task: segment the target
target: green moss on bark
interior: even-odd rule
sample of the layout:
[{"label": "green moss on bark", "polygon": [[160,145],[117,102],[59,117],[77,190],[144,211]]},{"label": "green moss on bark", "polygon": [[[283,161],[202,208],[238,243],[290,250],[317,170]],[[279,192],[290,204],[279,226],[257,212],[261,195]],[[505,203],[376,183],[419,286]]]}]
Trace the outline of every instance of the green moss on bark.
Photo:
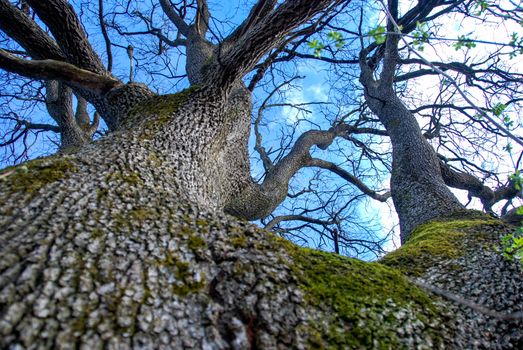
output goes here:
[{"label": "green moss on bark", "polygon": [[74,172],[78,171],[73,162],[64,158],[43,158],[26,162],[18,166],[6,168],[0,172],[0,181],[6,183],[9,188],[9,192],[25,192],[31,194],[35,193],[48,184],[58,181],[66,177],[68,173]]},{"label": "green moss on bark", "polygon": [[380,262],[381,263],[391,267],[397,268],[407,275],[420,276],[430,267],[439,261],[457,258],[462,255],[467,247],[465,236],[474,235],[474,240],[479,241],[489,238],[479,228],[483,226],[500,225],[499,221],[491,218],[485,215],[472,212],[468,216],[464,215],[462,219],[458,219],[454,217],[443,218],[429,222],[418,227],[410,236],[408,241],[400,248],[386,255]]},{"label": "green moss on bark", "polygon": [[[293,259],[292,269],[301,289],[305,292],[305,297],[308,304],[323,311],[326,316],[325,323],[308,324],[307,333],[311,335],[310,342],[311,348],[352,348],[356,349],[365,348],[405,348],[400,335],[406,324],[416,324],[423,337],[430,343],[438,343],[440,336],[437,326],[440,312],[429,295],[413,284],[399,271],[377,263],[370,263],[309,249],[299,248],[287,242],[283,242],[285,249]],[[329,325],[326,331],[325,324]]]},{"label": "green moss on bark", "polygon": [[174,254],[170,252],[166,252],[165,258],[157,262],[158,266],[169,268],[174,270],[174,275],[177,281],[173,283],[171,287],[173,293],[182,297],[185,297],[190,294],[196,293],[206,286],[205,275],[201,275],[198,280],[195,278],[193,270],[191,272],[190,264],[181,260]]},{"label": "green moss on bark", "polygon": [[[145,129],[149,129],[156,130],[170,120],[173,114],[177,112],[181,105],[188,101],[191,95],[201,87],[198,86],[192,86],[175,94],[161,95],[153,97],[131,109],[125,122],[126,125],[134,125],[143,118],[147,118],[145,121]],[[147,137],[149,133],[144,133],[141,137]]]}]

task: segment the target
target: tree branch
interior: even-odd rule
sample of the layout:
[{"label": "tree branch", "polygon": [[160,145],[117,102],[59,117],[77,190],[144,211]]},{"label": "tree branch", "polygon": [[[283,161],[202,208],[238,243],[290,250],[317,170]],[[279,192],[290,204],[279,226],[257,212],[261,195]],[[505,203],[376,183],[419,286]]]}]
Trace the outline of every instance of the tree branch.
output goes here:
[{"label": "tree branch", "polygon": [[270,230],[281,222],[284,221],[300,221],[321,225],[331,225],[336,223],[336,221],[332,220],[327,221],[313,218],[301,215],[281,215],[283,216],[279,216],[275,217],[265,225],[264,229]]},{"label": "tree branch", "polygon": [[250,12],[246,19],[224,40],[223,45],[225,46],[232,45],[243,35],[273,10],[277,2],[276,0],[258,0],[256,4],[252,7]]},{"label": "tree branch", "polygon": [[209,22],[210,14],[208,7],[207,0],[197,0],[197,11],[195,21],[195,29],[198,34],[202,37],[204,37],[208,30],[208,26]]},{"label": "tree branch", "polygon": [[454,170],[451,166],[440,160],[440,166],[443,179],[446,185],[451,187],[468,191],[470,195],[480,199],[486,211],[491,211],[494,204],[502,200],[511,199],[517,196],[520,191],[515,188],[514,184],[511,180],[506,186],[502,186],[493,191],[489,186],[485,186],[483,182],[474,176],[460,171]]},{"label": "tree branch", "polygon": [[[236,34],[231,36],[234,40],[234,44],[230,45],[230,38],[223,45],[225,52],[220,52],[218,59],[218,64],[209,78],[210,83],[220,86],[227,86],[242,77],[253,68],[258,61],[271,49],[280,45],[291,31],[304,23],[323,10],[328,11],[338,5],[343,0],[287,0],[258,20],[254,24],[246,26],[250,28],[236,38]],[[272,0],[261,3],[261,9],[267,10],[263,5],[272,4]]]},{"label": "tree branch", "polygon": [[65,0],[48,0],[44,1],[38,0],[26,0],[37,14],[40,19],[47,25],[66,57],[68,62],[75,65],[80,68],[99,74],[108,74],[102,62],[90,44],[86,34],[80,21],[72,6]]},{"label": "tree branch", "polygon": [[[409,43],[405,39],[402,34],[399,26],[389,12],[385,6],[385,10],[389,19],[394,26],[396,31],[400,34],[397,36],[402,38],[400,39],[406,44],[407,48],[427,65],[431,67],[435,71],[439,74],[443,76],[454,86],[456,90],[463,99],[480,115],[486,119],[505,134],[508,137],[513,140],[520,145],[523,146],[523,140],[519,137],[514,134],[504,126],[498,122],[482,109],[475,104],[467,95],[462,89],[454,78],[444,71],[436,66],[425,58],[418,52],[410,47]],[[382,4],[384,3],[380,1]]]},{"label": "tree branch", "polygon": [[164,12],[170,20],[176,27],[180,33],[186,37],[188,37],[190,28],[186,22],[175,12],[169,0],[160,0],[160,4]]},{"label": "tree branch", "polygon": [[111,47],[111,43],[106,27],[104,20],[103,0],[99,0],[99,12],[98,10],[100,29],[101,27],[102,34],[104,38],[106,48],[107,60],[107,69],[110,73],[112,71],[113,61],[113,59]]},{"label": "tree branch", "polygon": [[107,76],[97,74],[87,70],[81,69],[71,64],[64,62],[52,60],[32,60],[32,61],[21,59],[1,49],[0,50],[0,67],[5,70],[35,79],[52,80],[58,80],[64,82],[73,87],[89,90],[99,95],[102,95],[114,87],[121,84],[118,80]]},{"label": "tree branch", "polygon": [[7,0],[0,0],[0,29],[24,48],[31,57],[35,59],[51,59],[65,61],[65,57],[60,48],[52,38],[44,31],[29,17],[13,5]]},{"label": "tree branch", "polygon": [[373,199],[383,202],[387,201],[391,196],[391,194],[388,190],[385,194],[380,194],[366,186],[364,183],[355,176],[346,171],[335,164],[321,159],[313,158],[308,162],[308,166],[313,166],[322,168],[330,171],[336,174],[342,178],[355,186],[361,191]]}]

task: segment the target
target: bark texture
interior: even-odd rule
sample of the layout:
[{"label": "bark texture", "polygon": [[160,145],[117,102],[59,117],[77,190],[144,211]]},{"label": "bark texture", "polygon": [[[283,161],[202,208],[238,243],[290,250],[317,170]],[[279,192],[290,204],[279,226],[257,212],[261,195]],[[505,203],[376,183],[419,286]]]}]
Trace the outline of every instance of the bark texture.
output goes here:
[{"label": "bark texture", "polygon": [[405,242],[415,227],[432,219],[465,208],[450,191],[443,179],[440,168],[440,162],[435,151],[422,135],[416,119],[404,105],[391,88],[387,91],[371,89],[367,90],[367,100],[371,109],[376,113],[389,133],[393,149],[393,157],[391,179],[391,193],[397,213],[400,219],[400,225],[402,242]]},{"label": "bark texture", "polygon": [[[430,220],[452,212],[462,210],[464,207],[451,192],[447,187],[443,178],[439,160],[435,151],[422,134],[416,119],[395,93],[393,84],[398,60],[398,44],[399,36],[391,34],[387,36],[385,47],[379,55],[371,59],[367,58],[368,52],[364,48],[360,54],[360,81],[363,85],[365,98],[371,111],[376,114],[387,131],[390,138],[393,150],[393,155],[391,179],[391,193],[395,208],[399,218],[402,242],[406,242],[414,228]],[[375,77],[377,66],[373,59],[379,59],[383,65],[378,78]],[[394,28],[389,21],[388,30],[394,32]],[[397,14],[397,8],[392,7],[391,12]],[[398,2],[393,2],[396,7]]]},{"label": "bark texture", "polygon": [[[170,151],[187,143],[183,136],[207,131],[185,130],[175,134],[174,142],[165,136],[179,127],[178,120],[165,123],[154,112],[148,117],[140,112],[141,128],[118,133],[84,148],[79,153],[36,160],[6,172],[11,172],[0,184],[3,205],[0,210],[0,335],[0,346],[13,348],[226,349],[264,348],[368,348],[427,349],[519,347],[523,338],[520,319],[500,320],[428,294],[404,276],[419,276],[422,280],[508,315],[522,309],[523,273],[517,264],[507,262],[492,249],[506,228],[497,221],[482,216],[451,218],[442,229],[422,228],[403,249],[384,261],[390,268],[378,263],[367,263],[295,247],[255,227],[214,211],[209,193],[219,194],[219,189],[193,187],[193,176],[208,166],[205,156],[190,154],[196,160],[191,167],[179,167],[181,159]],[[189,113],[195,118],[197,102],[190,102],[174,115]]]},{"label": "bark texture", "polygon": [[[159,349],[334,348],[463,348],[480,338],[493,350],[498,339],[515,348],[522,341],[521,327],[482,328],[472,337],[458,331],[458,322],[465,320],[472,323],[477,316],[456,308],[416,286],[398,257],[389,261],[391,268],[379,263],[368,263],[299,248],[222,212],[231,207],[238,216],[259,215],[278,203],[290,177],[299,167],[315,164],[308,151],[314,145],[326,148],[336,134],[334,130],[306,134],[282,164],[276,164],[262,185],[254,184],[250,176],[247,150],[251,97],[240,80],[273,45],[321,10],[337,3],[324,0],[259,1],[245,23],[218,47],[205,41],[206,1],[197,1],[200,11],[194,24],[188,25],[173,12],[169,16],[190,44],[187,69],[191,84],[200,84],[174,95],[156,96],[143,84],[117,82],[102,91],[79,86],[76,92],[96,107],[113,133],[74,152],[36,160],[0,172],[0,346],[10,348]],[[107,73],[91,48],[71,7],[62,0],[28,1],[50,29],[66,61],[54,60],[52,64],[66,64],[101,77]],[[448,232],[462,232],[471,225],[491,238],[485,249],[493,259],[488,276],[504,282],[512,275],[516,285],[521,285],[521,271],[516,264],[504,264],[491,248],[503,229],[485,230],[492,222],[483,218],[468,226],[450,226]],[[401,106],[392,98],[379,111],[398,151],[397,158],[409,153],[411,145],[394,128],[395,119],[405,119],[405,114],[393,115]],[[421,277],[430,282],[427,264],[435,266],[443,260],[458,263],[459,253],[441,256],[422,249],[410,254],[406,245],[407,266],[420,266]],[[399,178],[413,165],[434,165],[426,142],[420,151],[422,164],[407,160],[398,167],[392,196],[411,189]],[[445,197],[431,187],[435,182],[411,175],[415,194],[425,195],[420,186],[429,186],[428,196],[420,201],[404,199],[405,204],[424,204]],[[499,303],[504,313],[521,307],[521,290],[517,288],[511,305]],[[472,278],[484,292],[489,278]],[[464,266],[462,271],[477,271],[480,260]],[[414,235],[413,247],[432,235]],[[466,242],[461,235],[454,241],[443,240],[443,244]],[[410,130],[416,126],[409,118],[402,127]],[[483,301],[474,294],[462,292],[479,304]],[[76,115],[76,122],[85,123],[86,115]],[[418,221],[412,219],[406,228],[412,230]],[[170,6],[168,1],[161,1],[162,8]],[[417,260],[417,252],[428,253]]]}]

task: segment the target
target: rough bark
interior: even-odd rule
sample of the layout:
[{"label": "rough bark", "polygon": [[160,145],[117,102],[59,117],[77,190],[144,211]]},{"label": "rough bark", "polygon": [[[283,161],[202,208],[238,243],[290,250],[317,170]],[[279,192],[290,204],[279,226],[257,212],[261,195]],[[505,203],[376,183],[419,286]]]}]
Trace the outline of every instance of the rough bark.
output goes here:
[{"label": "rough bark", "polygon": [[[0,172],[0,346],[16,348],[182,348],[211,349],[280,348],[464,348],[480,338],[495,349],[495,341],[488,343],[488,327],[471,337],[459,332],[457,325],[462,319],[474,321],[476,315],[458,309],[415,286],[399,270],[298,248],[250,225],[223,214],[223,209],[252,186],[247,153],[251,95],[241,84],[242,75],[268,50],[270,36],[282,36],[331,3],[327,1],[290,1],[281,4],[269,14],[277,15],[281,6],[290,22],[278,21],[256,20],[236,39],[239,46],[223,51],[188,32],[189,39],[204,48],[195,51],[194,68],[190,81],[203,83],[176,95],[155,96],[141,84],[120,84],[99,95],[85,94],[86,99],[97,107],[115,132],[72,153],[37,160]],[[330,130],[302,138],[304,146],[288,156],[296,161],[281,165],[279,172],[287,174],[285,166],[303,161],[312,145],[325,146],[333,141]],[[521,281],[517,264],[502,265],[499,255],[492,255],[493,268],[488,275],[503,281],[514,274],[516,283]],[[506,339],[505,343],[516,347],[522,338],[520,328],[496,327],[494,339]],[[72,61],[76,54],[67,37],[56,41]],[[521,305],[522,291],[517,288],[511,305],[502,305],[507,314]],[[86,60],[74,63],[99,75],[96,60],[86,56]],[[53,32],[64,27],[54,19],[42,16]],[[31,1],[35,9],[60,3],[56,0],[47,3]],[[481,233],[491,223],[483,217],[476,226]],[[493,240],[504,230],[498,227],[489,237]],[[436,266],[442,259],[423,256]],[[249,43],[248,39],[255,33],[261,36]],[[463,269],[475,270],[481,262]],[[232,67],[233,58],[237,58],[238,67]],[[487,281],[476,277],[474,284]],[[252,207],[260,205],[253,197]]]},{"label": "rough bark", "polygon": [[415,227],[434,218],[463,209],[463,205],[458,201],[445,184],[441,173],[439,160],[435,151],[423,136],[415,118],[403,104],[392,89],[386,91],[375,89],[368,89],[366,95],[367,100],[371,109],[378,116],[388,132],[393,149],[393,157],[391,179],[391,193],[395,208],[399,216],[402,242],[406,241]]},{"label": "rough bark", "polygon": [[[443,226],[422,228],[403,249],[384,261],[388,267],[297,248],[255,227],[218,213],[209,203],[216,203],[219,190],[207,181],[205,190],[196,178],[216,172],[211,155],[214,147],[205,143],[196,150],[188,140],[193,137],[213,139],[208,130],[181,123],[190,115],[192,121],[212,110],[208,94],[196,92],[177,108],[172,119],[166,122],[155,103],[146,105],[139,111],[140,127],[114,134],[73,154],[37,160],[2,173],[0,220],[0,343],[1,347],[42,348],[240,349],[251,348],[438,348],[442,349],[519,347],[523,339],[521,319],[515,312],[522,309],[523,275],[517,264],[507,262],[492,249],[506,229],[497,221],[482,216],[453,218]],[[420,277],[422,281],[487,309],[496,309],[504,318],[490,316],[471,308],[425,292],[403,275]],[[189,156],[193,159],[188,165],[184,159]]]},{"label": "rough bark", "polygon": [[[393,155],[391,179],[391,193],[395,208],[399,218],[402,242],[406,242],[414,228],[430,220],[452,212],[463,210],[463,206],[446,186],[441,171],[440,162],[435,151],[423,136],[415,117],[402,102],[396,94],[393,86],[398,59],[398,35],[390,34],[387,38],[383,52],[379,57],[382,67],[379,77],[375,78],[377,65],[369,62],[367,49],[362,49],[360,56],[360,81],[364,87],[365,98],[372,112],[376,114],[387,131],[390,138],[393,150]],[[390,5],[390,11],[397,19],[397,2],[392,1]],[[395,29],[389,20],[387,28],[389,32],[394,33]],[[377,58],[373,57],[371,61]]]}]

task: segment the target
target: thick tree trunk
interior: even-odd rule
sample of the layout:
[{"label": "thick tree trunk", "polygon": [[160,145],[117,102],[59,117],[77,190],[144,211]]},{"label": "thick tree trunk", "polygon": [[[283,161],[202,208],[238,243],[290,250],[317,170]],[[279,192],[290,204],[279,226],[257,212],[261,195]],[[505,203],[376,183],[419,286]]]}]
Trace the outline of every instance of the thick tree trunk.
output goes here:
[{"label": "thick tree trunk", "polygon": [[[440,163],[434,150],[423,136],[415,117],[402,102],[394,90],[394,81],[398,59],[398,35],[388,35],[383,52],[379,53],[375,58],[379,60],[382,67],[379,78],[375,78],[377,66],[376,62],[371,63],[368,59],[368,52],[364,48],[360,53],[360,81],[364,87],[365,98],[371,111],[376,114],[387,131],[390,138],[393,151],[393,155],[391,179],[391,193],[395,208],[399,217],[402,243],[406,242],[414,229],[418,226],[432,219],[457,211],[463,210],[463,206],[446,186],[441,171]],[[391,2],[391,14],[397,17],[397,2]],[[389,21],[386,28],[390,33],[395,32],[395,27]]]},{"label": "thick tree trunk", "polygon": [[414,228],[432,219],[458,211],[464,208],[446,186],[441,173],[440,162],[434,150],[421,133],[420,128],[414,116],[404,105],[392,89],[378,88],[377,89],[367,90],[366,97],[372,111],[377,115],[389,134],[393,150],[393,158],[391,178],[391,193],[395,208],[399,216],[402,242],[406,241]]},{"label": "thick tree trunk", "polygon": [[[491,344],[500,339],[512,345],[521,340],[521,331],[514,331],[514,322],[496,329],[492,343],[485,336],[488,329],[478,327],[471,336],[458,330],[455,323],[462,319],[473,321],[477,315],[457,310],[449,302],[439,301],[414,285],[397,271],[375,263],[370,264],[298,248],[248,224],[238,222],[219,213],[243,177],[224,165],[235,153],[236,139],[246,137],[229,118],[233,101],[239,97],[233,93],[228,97],[218,91],[193,89],[177,95],[155,97],[133,109],[125,121],[133,125],[85,147],[77,153],[36,160],[2,173],[0,219],[0,343],[2,347],[43,348],[161,348],[172,349],[319,348],[324,347],[347,348],[454,348],[470,345],[476,338]],[[496,277],[503,281],[507,273],[520,282],[521,273],[511,264],[509,269],[495,270]],[[436,266],[442,259],[423,256],[421,267]],[[501,305],[510,312],[521,305],[521,300],[510,296],[511,306]],[[492,224],[488,220],[478,219],[479,230]],[[491,256],[497,268],[502,260],[499,254]],[[515,292],[519,299],[523,292],[517,286]],[[497,239],[497,233],[486,233],[490,238]],[[389,264],[400,267],[397,258]],[[241,111],[245,105],[236,100]],[[475,278],[475,284],[486,280]]]},{"label": "thick tree trunk", "polygon": [[[22,61],[3,53],[3,59],[20,72],[49,80],[45,68],[56,68],[56,76],[74,86],[104,117],[114,133],[73,153],[35,160],[0,173],[0,348],[160,349],[393,348],[484,348],[517,347],[522,343],[521,318],[513,312],[521,309],[523,292],[520,266],[507,262],[492,249],[506,229],[496,221],[479,216],[420,228],[409,243],[382,263],[367,263],[296,247],[264,231],[222,213],[225,208],[243,217],[260,215],[274,206],[286,191],[286,183],[297,167],[314,163],[307,151],[314,145],[327,146],[335,135],[334,131],[310,133],[299,140],[305,147],[295,147],[282,164],[276,164],[262,185],[254,185],[250,176],[247,148],[251,94],[238,82],[270,48],[313,15],[338,1],[259,1],[246,22],[218,48],[204,40],[206,10],[200,11],[195,26],[186,25],[174,12],[173,22],[190,43],[187,72],[192,84],[204,84],[171,96],[155,96],[142,84],[126,84],[103,76],[106,72],[84,36],[77,19],[62,23],[75,12],[61,0],[47,2],[29,1],[57,39],[60,50],[75,67],[62,62]],[[389,129],[401,163],[395,179],[396,194],[408,189],[401,178],[409,166],[429,166],[427,173],[416,169],[415,174],[428,175],[433,165],[426,143],[417,151],[424,161],[401,160],[403,154],[417,155],[395,126],[391,110],[398,111],[394,98],[377,113]],[[450,304],[451,298],[439,299],[416,286],[407,276],[449,290],[470,303]],[[497,314],[469,306],[471,302],[498,309]],[[430,186],[435,181],[427,181],[430,199],[440,199]],[[82,76],[91,77],[95,77],[82,92]],[[30,28],[32,21],[24,27],[37,38],[45,35]],[[415,186],[427,185],[417,176],[409,177]],[[399,119],[407,130],[413,130],[408,118]],[[422,199],[399,202],[427,205]],[[417,222],[412,218],[407,229],[412,230]],[[512,287],[504,292],[496,282]],[[21,30],[13,30],[12,36],[22,36]]]}]

